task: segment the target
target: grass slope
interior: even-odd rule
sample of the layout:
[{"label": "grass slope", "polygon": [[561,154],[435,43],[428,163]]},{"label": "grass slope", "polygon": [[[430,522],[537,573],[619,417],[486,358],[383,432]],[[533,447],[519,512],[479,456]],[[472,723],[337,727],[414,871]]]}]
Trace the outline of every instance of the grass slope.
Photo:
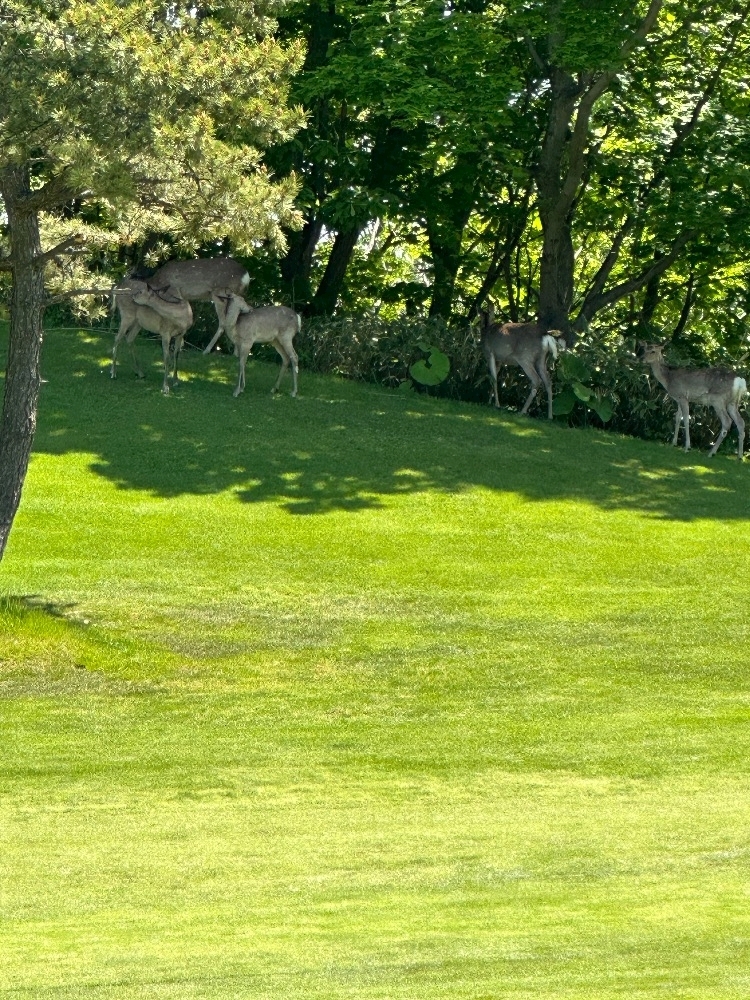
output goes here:
[{"label": "grass slope", "polygon": [[723,454],[712,462],[665,447],[301,373],[301,398],[268,396],[276,368],[251,362],[245,396],[233,400],[234,359],[186,355],[187,382],[166,398],[159,393],[158,345],[145,342],[150,377],[136,383],[125,362],[115,383],[105,370],[109,339],[81,331],[50,331],[45,348],[45,373],[35,454],[0,578],[0,998],[378,998],[434,1000],[521,998],[740,997],[750,991],[750,726],[747,560],[750,470]]}]

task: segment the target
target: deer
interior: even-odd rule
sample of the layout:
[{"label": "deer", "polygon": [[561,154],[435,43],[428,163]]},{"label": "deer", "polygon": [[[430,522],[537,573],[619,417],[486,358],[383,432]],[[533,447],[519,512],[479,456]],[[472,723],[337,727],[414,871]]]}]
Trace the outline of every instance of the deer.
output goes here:
[{"label": "deer", "polygon": [[[212,292],[217,289],[228,289],[239,295],[243,295],[250,281],[249,274],[243,265],[231,257],[216,257],[188,260],[176,260],[168,261],[156,270],[147,280],[150,287],[156,289],[170,288],[172,293],[189,302],[200,301],[210,301]],[[216,335],[217,339],[223,331],[220,320],[220,324]]]},{"label": "deer", "polygon": [[640,357],[642,362],[650,366],[654,376],[670,397],[678,403],[672,445],[678,445],[680,423],[684,426],[684,452],[690,451],[689,406],[691,402],[713,407],[721,423],[721,430],[709,452],[709,458],[714,456],[734,423],[737,428],[739,440],[738,457],[743,460],[745,424],[739,412],[739,407],[748,391],[745,379],[732,370],[724,367],[701,368],[697,369],[670,367],[665,364],[663,357],[664,345],[655,343],[640,344]]},{"label": "deer", "polygon": [[203,353],[210,353],[218,339],[223,328],[234,345],[234,352],[239,360],[238,381],[233,394],[236,398],[245,388],[245,365],[254,343],[271,343],[282,359],[282,366],[277,380],[272,390],[272,394],[278,390],[284,374],[291,362],[293,383],[292,396],[297,397],[298,358],[292,341],[301,328],[301,317],[290,308],[281,306],[270,306],[254,309],[239,295],[227,288],[213,291],[212,298],[221,326]]},{"label": "deer", "polygon": [[130,348],[136,373],[139,378],[144,377],[135,349],[134,342],[139,330],[145,329],[161,336],[164,362],[164,376],[162,390],[163,394],[169,394],[170,343],[174,340],[174,360],[173,379],[178,383],[177,360],[182,346],[184,334],[193,321],[192,309],[187,301],[171,293],[169,288],[154,290],[144,281],[128,278],[120,282],[113,290],[113,299],[120,313],[120,326],[113,345],[111,368],[111,379],[116,378],[117,348],[124,337]]},{"label": "deer", "polygon": [[561,331],[535,322],[496,324],[491,307],[488,311],[481,314],[483,322],[480,343],[489,367],[494,405],[499,408],[498,379],[498,367],[503,364],[520,366],[531,382],[531,389],[521,410],[521,414],[527,414],[540,386],[546,386],[548,418],[552,420],[552,387],[547,365],[547,357],[551,354],[556,360],[559,352],[566,349],[566,342]]}]

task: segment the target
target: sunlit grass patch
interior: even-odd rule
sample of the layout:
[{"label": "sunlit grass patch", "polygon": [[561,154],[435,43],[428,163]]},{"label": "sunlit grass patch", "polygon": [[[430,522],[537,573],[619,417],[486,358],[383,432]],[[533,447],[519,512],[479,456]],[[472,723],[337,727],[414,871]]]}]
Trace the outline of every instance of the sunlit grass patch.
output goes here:
[{"label": "sunlit grass patch", "polygon": [[250,362],[245,396],[232,398],[236,360],[187,352],[189,379],[166,399],[160,393],[159,344],[142,343],[148,378],[108,377],[109,335],[49,331],[36,445],[19,515],[0,572],[0,956],[0,997],[256,998],[436,1000],[695,997],[725,1000],[743,995],[750,979],[746,895],[750,858],[750,700],[747,548],[750,537],[747,468],[725,456],[713,460],[596,431],[577,431],[508,413],[300,373],[300,399],[270,397],[276,365]]}]

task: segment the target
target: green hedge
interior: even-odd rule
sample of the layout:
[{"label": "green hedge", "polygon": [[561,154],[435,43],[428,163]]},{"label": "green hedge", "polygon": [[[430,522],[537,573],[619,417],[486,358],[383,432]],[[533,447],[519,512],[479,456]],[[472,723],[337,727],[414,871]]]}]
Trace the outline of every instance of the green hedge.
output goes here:
[{"label": "green hedge", "polygon": [[[405,389],[490,405],[490,384],[486,366],[480,347],[478,330],[467,325],[449,324],[440,319],[404,318],[389,322],[366,316],[305,321],[298,342],[301,368]],[[641,438],[669,441],[673,432],[676,406],[653,377],[649,369],[637,360],[635,337],[596,332],[580,338],[573,351],[562,353],[556,362],[550,360],[555,396],[556,419],[574,426],[596,425]],[[441,350],[450,360],[450,373],[440,385],[424,387],[410,377],[410,367],[426,357],[424,347],[428,345]],[[500,398],[503,406],[520,410],[528,392],[528,379],[518,367],[506,367],[501,370]],[[720,426],[712,409],[694,406],[691,424],[691,437],[695,447],[709,447]],[[531,412],[542,417],[544,411],[543,393],[540,389],[537,406]],[[672,355],[672,363],[691,363],[687,358]],[[723,359],[703,358],[701,364],[717,363]],[[725,449],[737,447],[731,433]]]}]

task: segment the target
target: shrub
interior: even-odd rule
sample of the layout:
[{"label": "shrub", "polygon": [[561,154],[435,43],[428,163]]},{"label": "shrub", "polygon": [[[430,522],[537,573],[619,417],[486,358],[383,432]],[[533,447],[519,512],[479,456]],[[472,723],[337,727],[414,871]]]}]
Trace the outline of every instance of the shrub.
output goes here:
[{"label": "shrub", "polygon": [[[490,385],[486,365],[480,349],[478,331],[466,323],[448,323],[439,318],[405,317],[387,321],[368,316],[305,320],[298,345],[301,368],[380,384],[394,388],[407,386],[432,395],[485,404],[490,402]],[[563,352],[555,363],[550,359],[554,387],[556,419],[574,426],[604,426],[615,431],[642,438],[669,441],[673,432],[676,405],[637,357],[635,336],[625,337],[617,332],[597,331],[581,336],[572,352]],[[520,410],[528,392],[528,379],[519,367],[509,366],[500,369],[500,397],[502,405]],[[448,376],[438,384],[426,386],[417,383],[409,374],[413,365],[416,371],[430,346],[445,354],[451,363]],[[696,447],[707,448],[719,429],[713,410],[695,406],[691,412],[691,437]],[[672,364],[692,364],[691,360],[673,354]],[[699,364],[715,364],[725,359],[705,356]]]}]

